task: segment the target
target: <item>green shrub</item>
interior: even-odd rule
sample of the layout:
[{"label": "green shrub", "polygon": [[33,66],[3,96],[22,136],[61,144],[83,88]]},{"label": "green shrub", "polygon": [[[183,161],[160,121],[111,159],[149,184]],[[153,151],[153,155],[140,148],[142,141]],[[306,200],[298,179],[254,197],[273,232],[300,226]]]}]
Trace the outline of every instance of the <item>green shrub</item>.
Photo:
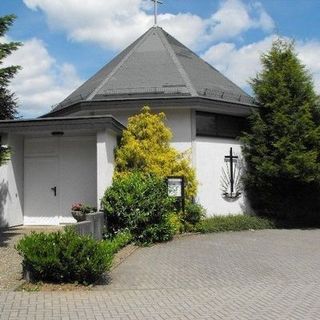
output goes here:
[{"label": "green shrub", "polygon": [[106,249],[103,241],[99,242],[89,237],[80,236],[71,228],[66,228],[65,232],[56,232],[47,234],[43,233],[33,233],[21,239],[16,247],[19,253],[23,258],[23,265],[25,269],[30,271],[35,280],[55,282],[68,282],[91,283],[97,280],[111,265],[113,257],[113,252]]},{"label": "green shrub", "polygon": [[177,213],[173,213],[175,212],[168,214],[167,221],[168,223],[171,227],[173,234],[176,234],[184,232],[184,225],[180,215]]},{"label": "green shrub", "polygon": [[133,240],[133,238],[131,234],[128,230],[124,230],[114,235],[114,237],[110,239],[104,241],[105,248],[114,254],[118,252],[120,249],[124,247],[128,244]]},{"label": "green shrub", "polygon": [[204,208],[199,204],[198,203],[194,203],[187,201],[186,204],[185,209],[185,213],[182,213],[182,217],[183,221],[189,224],[194,225],[200,222],[200,220],[204,218],[206,214],[206,212]]},{"label": "green shrub", "polygon": [[254,230],[263,229],[269,229],[274,227],[274,224],[269,220],[262,218],[254,216],[244,215],[229,215],[227,216],[216,216],[205,219],[196,225],[196,231],[204,233],[216,232],[231,231],[238,231],[254,229]]},{"label": "green shrub", "polygon": [[160,242],[168,241],[172,239],[174,234],[174,230],[171,225],[168,221],[164,221],[157,224],[150,225],[143,230],[142,230],[141,234],[137,236],[137,241],[142,244],[146,244]]},{"label": "green shrub", "polygon": [[172,136],[171,130],[166,126],[165,113],[152,113],[149,107],[145,105],[139,114],[129,117],[128,122],[127,129],[123,131],[121,142],[119,146],[116,150],[115,168],[114,177],[124,176],[138,170],[141,174],[153,174],[161,179],[165,179],[169,176],[184,176],[185,180],[185,193],[188,198],[196,195],[197,187],[196,173],[190,162],[190,151],[179,153],[170,143]]},{"label": "green shrub", "polygon": [[170,227],[167,222],[168,213],[173,211],[173,204],[172,199],[167,196],[167,189],[166,184],[162,179],[152,175],[141,174],[136,172],[114,179],[112,186],[108,188],[102,200],[102,204],[107,220],[107,233],[112,235],[122,230],[129,230],[135,241],[144,243],[148,242],[165,241],[172,237],[172,233]]}]

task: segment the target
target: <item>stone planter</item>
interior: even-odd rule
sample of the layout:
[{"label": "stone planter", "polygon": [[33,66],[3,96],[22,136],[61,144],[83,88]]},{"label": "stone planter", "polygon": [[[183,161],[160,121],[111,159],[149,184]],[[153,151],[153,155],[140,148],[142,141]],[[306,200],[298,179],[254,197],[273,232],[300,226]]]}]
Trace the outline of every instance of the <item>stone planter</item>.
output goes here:
[{"label": "stone planter", "polygon": [[[73,225],[77,233],[81,235],[89,235],[93,237],[94,239],[98,240],[102,240],[103,231],[104,225],[104,213],[102,212],[90,212],[92,213],[85,214],[85,216],[84,220],[80,221],[79,221]],[[75,211],[78,212],[80,211]]]},{"label": "stone planter", "polygon": [[90,221],[91,223],[91,233],[94,239],[98,240],[102,240],[103,231],[104,223],[104,213],[102,212],[92,212],[86,216],[86,221]]},{"label": "stone planter", "polygon": [[84,213],[81,211],[71,211],[73,217],[77,222],[81,222],[86,220],[86,213]]}]

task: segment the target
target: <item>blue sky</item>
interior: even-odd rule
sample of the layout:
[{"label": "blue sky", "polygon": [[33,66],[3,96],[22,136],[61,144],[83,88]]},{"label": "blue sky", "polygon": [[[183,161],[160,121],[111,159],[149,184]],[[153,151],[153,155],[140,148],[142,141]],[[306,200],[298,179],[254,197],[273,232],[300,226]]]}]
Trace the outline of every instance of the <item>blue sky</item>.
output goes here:
[{"label": "blue sky", "polygon": [[[4,41],[17,40],[24,42],[24,46],[6,60],[6,64],[21,64],[23,69],[12,82],[12,89],[16,92],[19,99],[21,115],[27,118],[42,115],[93,74],[127,45],[153,25],[152,1],[146,0],[0,0],[0,15],[15,13],[18,18]],[[317,91],[320,92],[320,0],[164,0],[159,9],[159,25],[208,61],[245,90],[251,92],[246,81],[260,70],[259,55],[264,51],[269,49],[273,39],[278,35],[295,39],[298,55],[313,74]]]}]

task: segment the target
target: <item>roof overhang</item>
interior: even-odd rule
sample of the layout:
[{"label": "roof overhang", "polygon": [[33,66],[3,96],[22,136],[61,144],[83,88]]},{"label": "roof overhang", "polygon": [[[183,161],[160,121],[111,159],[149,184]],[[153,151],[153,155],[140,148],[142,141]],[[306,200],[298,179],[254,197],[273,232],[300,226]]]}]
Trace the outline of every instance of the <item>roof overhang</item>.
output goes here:
[{"label": "roof overhang", "polygon": [[120,135],[125,128],[121,123],[112,116],[108,115],[96,116],[62,117],[54,118],[56,117],[41,118],[26,120],[8,120],[0,121],[0,134],[7,133],[25,134],[30,133],[52,132],[56,131],[60,131],[72,133],[76,133],[82,131],[95,131],[93,132],[106,129],[113,131],[116,135]]},{"label": "roof overhang", "polygon": [[142,106],[147,105],[153,108],[169,109],[172,108],[189,108],[197,110],[226,114],[245,117],[249,115],[257,106],[252,104],[239,103],[213,99],[202,97],[160,97],[158,98],[137,98],[106,100],[98,100],[77,102],[65,108],[58,110],[54,110],[49,113],[42,116],[42,118],[51,117],[57,117],[70,115],[77,112],[88,111],[86,112],[123,110],[129,109],[133,110],[135,109],[139,110]]}]

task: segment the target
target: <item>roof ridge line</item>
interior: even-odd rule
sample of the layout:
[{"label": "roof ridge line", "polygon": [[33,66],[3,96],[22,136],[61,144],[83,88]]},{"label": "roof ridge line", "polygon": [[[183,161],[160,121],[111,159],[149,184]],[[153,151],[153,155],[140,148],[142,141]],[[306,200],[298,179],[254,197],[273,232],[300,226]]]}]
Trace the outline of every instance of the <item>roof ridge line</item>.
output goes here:
[{"label": "roof ridge line", "polygon": [[183,80],[185,81],[186,85],[190,92],[191,96],[198,96],[198,94],[196,90],[192,84],[191,80],[177,57],[175,52],[170,45],[163,32],[158,32],[159,35],[162,42],[167,49],[169,53],[171,58],[176,66]]},{"label": "roof ridge line", "polygon": [[123,58],[110,73],[100,84],[97,88],[93,90],[89,96],[87,97],[86,101],[91,101],[92,99],[100,90],[120,68],[124,63],[126,61],[127,61],[132,54],[135,50],[145,39],[148,33],[152,31],[153,27],[146,32],[141,37],[136,44]]}]

